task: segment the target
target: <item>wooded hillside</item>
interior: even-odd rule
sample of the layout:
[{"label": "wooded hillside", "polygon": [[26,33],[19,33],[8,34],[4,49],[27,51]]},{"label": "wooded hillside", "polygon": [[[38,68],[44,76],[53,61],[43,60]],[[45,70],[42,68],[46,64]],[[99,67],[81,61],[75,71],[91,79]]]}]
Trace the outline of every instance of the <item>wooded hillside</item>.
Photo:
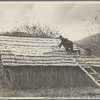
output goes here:
[{"label": "wooded hillside", "polygon": [[75,42],[75,43],[84,49],[90,49],[94,55],[99,56],[100,58],[100,32],[99,34],[93,35],[83,39]]}]

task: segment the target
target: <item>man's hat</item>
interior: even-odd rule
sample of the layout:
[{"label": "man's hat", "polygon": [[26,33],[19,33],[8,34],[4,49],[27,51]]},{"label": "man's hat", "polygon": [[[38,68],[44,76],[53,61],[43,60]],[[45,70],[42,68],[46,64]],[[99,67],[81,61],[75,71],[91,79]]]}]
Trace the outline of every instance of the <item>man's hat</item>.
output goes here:
[{"label": "man's hat", "polygon": [[59,38],[63,38],[60,34]]}]

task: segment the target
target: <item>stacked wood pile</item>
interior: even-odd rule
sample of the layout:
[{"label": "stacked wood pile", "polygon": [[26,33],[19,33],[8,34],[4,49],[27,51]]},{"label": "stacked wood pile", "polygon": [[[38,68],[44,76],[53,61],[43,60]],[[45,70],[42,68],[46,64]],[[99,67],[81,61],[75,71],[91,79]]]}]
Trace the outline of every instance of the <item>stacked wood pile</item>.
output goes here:
[{"label": "stacked wood pile", "polygon": [[[61,42],[57,39],[43,38],[30,38],[10,37],[2,36],[0,37],[0,41],[2,57],[3,66],[22,66],[26,65],[33,66],[38,66],[40,65],[45,66],[49,65],[56,66],[58,65],[61,66],[63,65],[68,66],[66,65],[71,66],[69,65],[73,66],[77,66],[70,57],[67,53],[63,47],[59,50],[58,45]],[[56,53],[51,53],[54,52]]]}]

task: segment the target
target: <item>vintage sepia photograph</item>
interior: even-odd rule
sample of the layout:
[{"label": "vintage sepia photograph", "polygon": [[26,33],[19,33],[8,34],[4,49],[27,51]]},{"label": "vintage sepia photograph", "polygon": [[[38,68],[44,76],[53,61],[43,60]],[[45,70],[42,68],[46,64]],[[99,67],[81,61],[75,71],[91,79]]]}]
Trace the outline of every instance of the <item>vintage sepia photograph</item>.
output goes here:
[{"label": "vintage sepia photograph", "polygon": [[26,98],[40,98],[44,99],[61,98],[82,98],[80,99],[87,98],[95,98],[100,99],[100,2],[98,1],[39,1],[0,1],[0,98],[17,98],[21,97]]}]

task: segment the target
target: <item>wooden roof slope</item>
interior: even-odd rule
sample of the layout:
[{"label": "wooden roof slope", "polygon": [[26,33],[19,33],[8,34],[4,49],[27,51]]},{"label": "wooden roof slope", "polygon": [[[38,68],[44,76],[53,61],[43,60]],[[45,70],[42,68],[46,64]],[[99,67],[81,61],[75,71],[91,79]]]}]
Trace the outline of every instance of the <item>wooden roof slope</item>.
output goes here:
[{"label": "wooden roof slope", "polygon": [[18,37],[1,36],[0,37],[0,49],[2,58],[2,62],[3,66],[77,66],[76,62],[71,59],[69,54],[68,56],[67,53],[63,47],[59,50],[58,45],[60,42],[60,40],[59,39],[43,38],[34,38]]}]

